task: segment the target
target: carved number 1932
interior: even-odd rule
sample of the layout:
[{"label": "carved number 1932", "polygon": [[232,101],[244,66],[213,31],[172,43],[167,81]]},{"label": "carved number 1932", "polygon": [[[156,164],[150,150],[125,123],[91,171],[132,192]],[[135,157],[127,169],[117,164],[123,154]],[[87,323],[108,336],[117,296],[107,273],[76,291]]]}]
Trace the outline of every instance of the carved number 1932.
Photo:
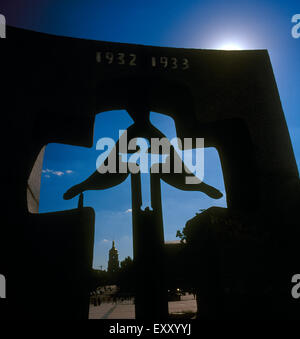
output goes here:
[{"label": "carved number 1932", "polygon": [[120,53],[115,53],[108,51],[106,52],[96,52],[96,62],[98,63],[113,64],[123,65],[136,66],[136,54],[132,53],[131,54],[127,54],[119,52]]}]

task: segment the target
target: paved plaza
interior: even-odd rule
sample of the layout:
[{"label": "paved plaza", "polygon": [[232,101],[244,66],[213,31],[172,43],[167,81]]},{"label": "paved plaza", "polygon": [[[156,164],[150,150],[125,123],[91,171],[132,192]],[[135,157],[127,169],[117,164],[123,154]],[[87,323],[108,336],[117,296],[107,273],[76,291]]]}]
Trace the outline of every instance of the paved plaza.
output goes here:
[{"label": "paved plaza", "polygon": [[[103,302],[98,306],[90,305],[89,319],[135,319],[135,314],[134,305],[131,301],[115,302]],[[197,308],[196,301],[192,295],[188,294],[189,295],[182,296],[180,301],[170,301],[168,304],[169,310],[169,314],[179,314],[187,312],[191,312],[195,313]]]}]

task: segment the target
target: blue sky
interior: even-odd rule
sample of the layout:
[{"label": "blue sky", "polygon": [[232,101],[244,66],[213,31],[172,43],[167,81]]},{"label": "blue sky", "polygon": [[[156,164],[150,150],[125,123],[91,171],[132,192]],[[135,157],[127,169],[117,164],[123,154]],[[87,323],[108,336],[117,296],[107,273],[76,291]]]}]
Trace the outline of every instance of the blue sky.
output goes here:
[{"label": "blue sky", "polygon": [[[31,0],[21,1],[15,0],[0,4],[0,13],[5,15],[9,25],[60,35],[100,40],[184,48],[196,48],[221,49],[229,45],[242,49],[268,49],[271,59],[298,166],[300,162],[300,76],[300,39],[293,39],[291,35],[292,24],[291,19],[293,15],[300,12],[300,1],[281,0],[277,1],[216,1],[180,0],[124,1],[120,0],[102,1]],[[125,129],[133,122],[125,111],[100,113],[96,119],[94,135],[94,145],[91,149],[66,145],[50,144],[46,149],[41,186],[40,212],[64,210],[76,207],[77,199],[66,201],[62,199],[62,194],[71,186],[83,180],[95,170],[95,165],[99,152],[95,148],[95,143],[102,136],[117,138],[119,129]],[[107,252],[111,245],[111,241],[115,239],[121,260],[132,253],[130,186],[130,178],[122,184],[106,191],[91,191],[85,193],[85,205],[94,207],[96,214],[96,231],[94,251],[94,267],[107,266]],[[177,228],[182,228],[187,220],[195,215],[200,208],[206,208],[213,205],[225,206],[225,199],[213,200],[198,192],[182,192],[162,183],[165,236],[165,240],[174,240]],[[205,149],[205,181],[224,192],[224,187],[221,169],[217,153],[214,149]],[[169,137],[175,136],[175,128],[172,119],[153,112],[150,119],[159,129]],[[147,185],[150,177],[144,176],[143,181],[143,199],[149,202],[149,191]]]}]

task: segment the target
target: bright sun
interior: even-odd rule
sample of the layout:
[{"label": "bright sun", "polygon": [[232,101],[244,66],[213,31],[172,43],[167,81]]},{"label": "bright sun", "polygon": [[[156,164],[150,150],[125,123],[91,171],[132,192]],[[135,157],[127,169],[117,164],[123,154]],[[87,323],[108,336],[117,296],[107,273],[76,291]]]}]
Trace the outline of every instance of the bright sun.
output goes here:
[{"label": "bright sun", "polygon": [[219,48],[218,46],[218,49],[223,50],[242,50],[243,48],[242,46],[236,43],[226,43],[222,44]]}]

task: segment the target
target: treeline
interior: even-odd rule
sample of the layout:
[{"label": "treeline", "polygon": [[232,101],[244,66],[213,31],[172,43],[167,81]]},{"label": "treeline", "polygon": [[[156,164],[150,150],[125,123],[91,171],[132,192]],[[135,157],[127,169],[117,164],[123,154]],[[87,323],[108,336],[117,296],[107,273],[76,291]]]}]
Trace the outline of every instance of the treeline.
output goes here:
[{"label": "treeline", "polygon": [[91,292],[101,286],[113,285],[117,285],[120,292],[125,293],[134,293],[134,276],[135,278],[134,269],[134,264],[132,259],[128,255],[124,260],[120,262],[120,266],[118,270],[114,272],[109,272],[105,270],[92,270],[91,281]]}]

